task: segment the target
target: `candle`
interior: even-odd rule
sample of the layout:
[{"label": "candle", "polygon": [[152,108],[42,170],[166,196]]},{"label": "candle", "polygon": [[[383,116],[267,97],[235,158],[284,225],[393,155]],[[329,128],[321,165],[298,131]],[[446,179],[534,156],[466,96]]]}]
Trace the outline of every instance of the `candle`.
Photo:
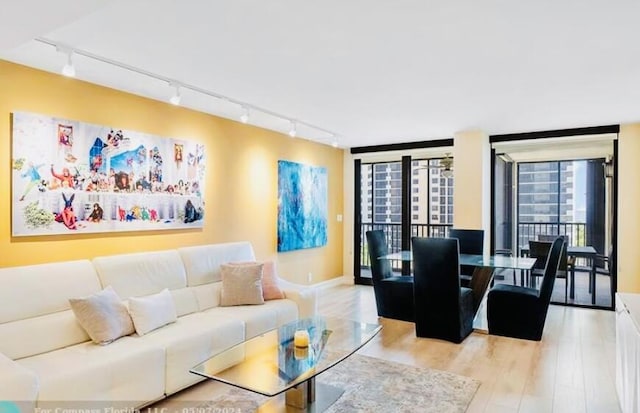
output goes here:
[{"label": "candle", "polygon": [[307,347],[294,347],[294,357],[296,360],[300,360],[307,359],[309,355],[309,348]]},{"label": "candle", "polygon": [[294,334],[294,343],[295,347],[308,347],[309,343],[309,334],[307,330],[296,330]]}]

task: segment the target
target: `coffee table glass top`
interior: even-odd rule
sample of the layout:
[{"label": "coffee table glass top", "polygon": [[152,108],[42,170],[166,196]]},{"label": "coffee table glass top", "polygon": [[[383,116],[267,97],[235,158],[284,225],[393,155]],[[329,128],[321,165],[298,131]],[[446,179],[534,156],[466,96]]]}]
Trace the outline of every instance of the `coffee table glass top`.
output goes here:
[{"label": "coffee table glass top", "polygon": [[[332,367],[352,354],[373,338],[383,328],[379,325],[334,318],[315,317],[289,323],[232,347],[194,367],[190,372],[270,397],[274,396],[310,379]],[[298,330],[307,330],[309,334],[309,347],[299,348],[294,345],[294,333]]]}]

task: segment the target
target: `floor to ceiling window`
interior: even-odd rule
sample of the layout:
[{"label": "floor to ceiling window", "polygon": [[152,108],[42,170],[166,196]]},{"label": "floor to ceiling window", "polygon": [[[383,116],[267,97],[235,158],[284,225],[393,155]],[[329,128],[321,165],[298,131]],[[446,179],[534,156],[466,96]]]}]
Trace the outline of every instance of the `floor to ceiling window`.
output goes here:
[{"label": "floor to ceiling window", "polygon": [[[493,195],[493,231],[492,248],[496,251],[505,251],[514,255],[521,255],[528,249],[530,241],[544,241],[550,236],[564,236],[568,243],[569,260],[573,265],[575,276],[569,281],[560,278],[556,279],[551,301],[557,303],[593,307],[612,308],[616,282],[615,275],[615,259],[612,253],[615,246],[615,182],[612,165],[616,149],[615,134],[592,137],[522,140],[494,144]],[[496,282],[519,283],[527,282],[527,278],[504,273],[504,278]],[[565,295],[565,286],[569,286],[569,294]]]},{"label": "floor to ceiling window", "polygon": [[[453,180],[450,171],[446,172],[441,164],[441,159],[418,159],[410,161],[410,191],[403,191],[402,162],[398,161],[360,164],[359,192],[360,196],[360,235],[355,249],[360,251],[359,262],[356,273],[356,283],[370,283],[370,261],[366,241],[366,230],[384,230],[389,251],[394,252],[402,250],[402,241],[408,230],[409,236],[446,236],[453,222]],[[410,228],[403,228],[403,215],[402,210],[403,200],[409,200]],[[402,262],[392,262],[394,271],[402,272]]]},{"label": "floor to ceiling window", "polygon": [[[590,160],[518,163],[517,218],[518,249],[528,246],[529,240],[537,240],[546,235],[561,235],[566,237],[569,247],[593,247],[597,253],[595,266],[601,273],[606,272],[605,257],[610,244],[607,237],[605,206],[606,201],[604,168],[604,159],[588,159]],[[611,306],[610,279],[603,279],[600,283],[596,283],[596,291],[589,285],[591,260],[584,257],[574,257],[575,263],[574,294],[568,298],[567,303],[588,304],[595,293],[595,305],[606,307]],[[551,301],[565,303],[565,297],[557,287]],[[558,281],[560,288],[564,281]],[[599,277],[597,273],[590,277]]]},{"label": "floor to ceiling window", "polygon": [[448,233],[448,229],[453,225],[453,176],[443,171],[441,164],[441,159],[412,160],[411,207],[411,235],[422,237],[445,237]]},{"label": "floor to ceiling window", "polygon": [[[538,235],[554,234],[567,235],[571,245],[584,245],[585,241],[586,213],[586,161],[558,161],[552,162],[518,163],[518,203],[518,223],[517,228],[519,248],[526,246],[529,240],[535,240]],[[596,202],[595,194],[589,194],[590,202]]]}]

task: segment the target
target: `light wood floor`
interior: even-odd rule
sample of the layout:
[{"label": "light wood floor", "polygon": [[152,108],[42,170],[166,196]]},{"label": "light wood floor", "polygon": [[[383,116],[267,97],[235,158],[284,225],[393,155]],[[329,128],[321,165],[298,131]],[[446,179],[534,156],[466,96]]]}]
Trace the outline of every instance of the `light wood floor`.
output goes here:
[{"label": "light wood floor", "polygon": [[[443,370],[479,379],[482,383],[467,412],[562,412],[593,412],[614,413],[620,411],[615,390],[615,313],[610,311],[573,308],[552,305],[549,310],[543,340],[535,342],[474,333],[459,345],[440,340],[416,338],[413,323],[379,318],[383,328],[377,337],[359,352],[363,354],[408,364]],[[346,317],[369,322],[378,321],[372,288],[364,286],[341,286],[321,292],[320,311],[325,315]]]},{"label": "light wood floor", "polygon": [[[614,413],[620,412],[615,389],[615,316],[613,311],[583,309],[550,305],[543,341],[535,342],[474,333],[459,345],[440,340],[416,338],[413,323],[377,318],[372,287],[342,285],[320,291],[319,311],[322,315],[341,317],[367,322],[381,322],[383,330],[358,353],[407,364],[443,370],[478,379],[482,383],[467,412],[526,412],[545,413],[595,412]],[[203,382],[153,407],[161,407],[184,401],[205,400],[224,390],[224,384],[210,382]]]}]

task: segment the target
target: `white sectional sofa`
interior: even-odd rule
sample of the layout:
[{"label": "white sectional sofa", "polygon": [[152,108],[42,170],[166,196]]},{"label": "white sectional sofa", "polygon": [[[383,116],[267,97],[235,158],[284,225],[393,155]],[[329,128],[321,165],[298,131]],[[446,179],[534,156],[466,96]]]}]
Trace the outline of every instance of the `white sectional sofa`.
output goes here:
[{"label": "white sectional sofa", "polygon": [[[312,316],[316,311],[316,291],[278,280],[286,298],[267,301],[262,305],[220,307],[221,264],[236,261],[256,261],[251,243],[241,242],[180,248],[175,250],[107,256],[93,259],[0,269],[0,399],[18,402],[23,411],[68,402],[91,402],[112,403],[133,407],[143,406],[201,381],[202,377],[189,373],[190,368],[230,346],[295,319]],[[170,290],[178,317],[177,321],[141,336],[131,334],[105,346],[94,344],[76,319],[68,300],[96,293],[110,285],[123,300],[157,293],[166,288]]]}]

